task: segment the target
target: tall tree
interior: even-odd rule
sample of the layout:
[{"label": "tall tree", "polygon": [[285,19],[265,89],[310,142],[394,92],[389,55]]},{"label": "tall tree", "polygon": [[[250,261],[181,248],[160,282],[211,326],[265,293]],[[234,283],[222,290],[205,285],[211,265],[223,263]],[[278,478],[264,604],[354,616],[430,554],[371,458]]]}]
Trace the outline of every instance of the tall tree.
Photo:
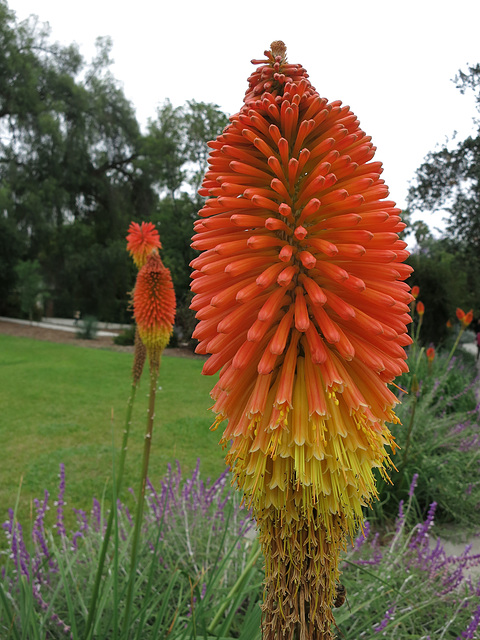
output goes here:
[{"label": "tall tree", "polygon": [[[429,153],[416,173],[416,180],[409,192],[409,212],[429,211],[438,216],[446,217],[446,230],[439,244],[432,243],[423,223],[417,223],[415,230],[416,239],[421,248],[414,265],[418,272],[418,278],[425,281],[427,273],[422,273],[422,269],[429,271],[429,278],[438,280],[440,273],[444,283],[440,285],[443,300],[448,297],[448,303],[443,304],[441,316],[455,304],[467,308],[473,307],[477,317],[480,313],[480,120],[475,118],[476,133],[455,144],[444,144],[439,150]],[[480,112],[480,63],[458,73],[455,79],[456,86],[463,93],[474,90],[477,109]],[[456,287],[448,276],[449,269],[453,269],[457,282]],[[446,281],[451,284],[448,296],[444,289]]]},{"label": "tall tree", "polygon": [[[205,168],[207,141],[215,137],[228,121],[216,106],[192,101],[181,107],[174,107],[167,100],[158,110],[145,135],[140,130],[134,110],[110,70],[111,40],[107,38],[97,39],[97,53],[92,61],[86,63],[76,46],[63,47],[50,41],[49,29],[33,18],[19,24],[4,0],[0,0],[0,211],[4,218],[1,226],[16,236],[18,252],[10,252],[11,273],[16,260],[38,260],[56,314],[71,315],[76,308],[107,320],[125,319],[128,297],[134,275],[123,247],[124,239],[130,221],[155,219],[159,224],[180,299],[186,293],[192,251],[189,246],[195,216],[203,201],[197,193],[198,181]],[[6,300],[11,300],[14,289],[14,276],[0,282]]]},{"label": "tall tree", "polygon": [[[75,46],[63,48],[49,42],[49,31],[34,18],[19,24],[4,2],[0,0],[0,42],[4,44],[0,52],[0,175],[8,203],[4,209],[8,218],[24,239],[24,259],[39,259],[47,285],[57,305],[56,313],[69,314],[78,307],[111,318],[117,311],[117,273],[125,272],[126,258],[112,247],[124,237],[129,220],[141,215],[146,219],[155,210],[157,198],[153,186],[138,167],[141,150],[141,134],[133,108],[109,71],[111,43],[108,38],[97,40],[97,56],[87,65]],[[96,287],[92,287],[89,265],[97,265]],[[128,282],[124,280],[122,297],[126,307]],[[93,298],[98,286],[103,294]],[[64,242],[74,237],[74,246]]]},{"label": "tall tree", "polygon": [[[480,120],[476,120],[477,133],[454,145],[444,144],[439,150],[430,152],[416,173],[416,181],[409,192],[409,208],[413,211],[431,211],[436,215],[446,216],[448,236],[466,247],[474,255],[480,252]],[[460,71],[455,80],[457,88],[463,93],[469,89],[475,92],[477,108],[480,112],[480,64],[468,68],[466,72]]]}]

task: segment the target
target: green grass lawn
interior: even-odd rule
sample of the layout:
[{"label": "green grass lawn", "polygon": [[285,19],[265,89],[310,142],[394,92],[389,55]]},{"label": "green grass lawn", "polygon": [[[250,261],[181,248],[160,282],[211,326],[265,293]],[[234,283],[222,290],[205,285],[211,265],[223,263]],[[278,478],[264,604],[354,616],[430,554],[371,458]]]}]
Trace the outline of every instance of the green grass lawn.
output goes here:
[{"label": "green grass lawn", "polygon": [[[0,335],[0,430],[2,461],[0,468],[0,512],[3,519],[8,508],[13,508],[21,478],[22,482],[19,515],[24,517],[31,512],[33,497],[41,498],[46,488],[52,496],[57,495],[59,464],[66,463],[66,499],[69,506],[90,510],[93,495],[100,500],[111,477],[113,441],[117,452],[123,433],[127,401],[130,391],[132,358],[130,354],[51,343]],[[154,484],[166,473],[167,463],[178,460],[186,474],[190,472],[200,457],[202,476],[217,476],[224,468],[223,453],[218,444],[220,432],[209,432],[213,414],[207,409],[213,404],[208,394],[216,380],[201,375],[202,361],[183,358],[163,357],[160,372],[156,416],[149,475]],[[132,423],[124,487],[137,489],[146,420],[149,377],[147,369],[138,388]]]}]

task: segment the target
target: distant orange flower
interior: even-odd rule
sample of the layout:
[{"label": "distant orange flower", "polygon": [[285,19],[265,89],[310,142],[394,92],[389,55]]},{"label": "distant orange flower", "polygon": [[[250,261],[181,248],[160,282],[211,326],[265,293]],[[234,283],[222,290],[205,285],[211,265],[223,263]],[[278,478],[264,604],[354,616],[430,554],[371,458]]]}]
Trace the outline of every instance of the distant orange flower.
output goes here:
[{"label": "distant orange flower", "polygon": [[429,362],[433,362],[434,359],[436,354],[435,350],[433,347],[429,347],[426,351],[426,355]]},{"label": "distant orange flower", "polygon": [[449,318],[446,323],[446,327],[449,329],[451,329],[453,325],[452,324],[451,320]]},{"label": "distant orange flower", "polygon": [[[200,193],[208,198],[196,223],[192,246],[202,253],[192,262],[192,306],[199,321],[193,336],[199,340],[197,353],[211,354],[203,369],[203,374],[221,373],[212,393],[217,425],[228,420],[221,442],[229,449],[226,460],[255,515],[266,560],[266,593],[264,607],[264,638],[293,637],[293,628],[314,628],[328,639],[340,550],[348,533],[353,535],[363,518],[362,507],[377,495],[372,467],[388,468],[390,461],[386,446],[395,447],[386,423],[398,421],[392,409],[398,400],[386,385],[407,369],[404,347],[412,342],[406,331],[412,297],[405,281],[413,269],[403,263],[409,252],[398,234],[405,226],[382,178],[382,163],[373,160],[375,148],[348,106],[319,97],[302,66],[286,63],[284,44],[276,42],[251,76],[243,107],[220,136],[210,144],[209,168]],[[310,601],[310,607],[297,601],[303,597]]]},{"label": "distant orange flower", "polygon": [[127,236],[127,249],[130,253],[137,267],[140,268],[146,263],[147,259],[151,252],[161,248],[160,238],[158,232],[155,228],[154,224],[150,222],[142,222],[140,226],[138,223],[132,222],[129,228],[129,233]]},{"label": "distant orange flower", "polygon": [[151,253],[143,267],[139,270],[133,295],[134,314],[140,337],[146,349],[151,365],[157,368],[159,361],[160,354],[168,343],[173,329],[175,314],[175,295],[170,272],[163,264],[157,253]]},{"label": "distant orange flower", "polygon": [[425,307],[423,302],[419,301],[417,301],[416,306],[416,310],[418,314],[418,315],[423,316],[425,311]]},{"label": "distant orange flower", "polygon": [[416,286],[413,286],[411,290],[411,294],[415,299],[418,297],[420,290],[419,286],[415,285]]},{"label": "distant orange flower", "polygon": [[471,310],[467,313],[465,315],[465,313],[461,308],[457,308],[456,311],[456,315],[458,320],[461,321],[463,327],[465,328],[472,322],[473,318],[473,310]]},{"label": "distant orange flower", "polygon": [[465,327],[469,326],[473,319],[473,310],[471,310],[466,314],[465,314],[462,320],[462,322]]}]

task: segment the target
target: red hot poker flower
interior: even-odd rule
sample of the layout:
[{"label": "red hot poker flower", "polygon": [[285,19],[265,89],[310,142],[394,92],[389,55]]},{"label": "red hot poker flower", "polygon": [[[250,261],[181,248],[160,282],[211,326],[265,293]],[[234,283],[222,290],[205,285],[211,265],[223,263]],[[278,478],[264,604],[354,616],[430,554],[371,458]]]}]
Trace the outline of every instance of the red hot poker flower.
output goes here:
[{"label": "red hot poker flower", "polygon": [[429,347],[426,351],[426,355],[429,362],[433,362],[434,359],[436,354],[435,350],[433,347]]},{"label": "red hot poker flower", "polygon": [[161,353],[169,341],[173,328],[176,302],[174,290],[170,272],[163,264],[157,253],[151,253],[143,267],[139,270],[133,295],[134,314],[140,337],[147,351],[151,366],[158,368],[159,360]]},{"label": "red hot poker flower", "polygon": [[416,310],[418,314],[418,315],[423,316],[425,312],[425,307],[423,302],[419,301],[418,301],[416,305]]},{"label": "red hot poker flower", "polygon": [[457,308],[456,311],[456,316],[458,320],[462,321],[465,316],[465,312],[460,308]]},{"label": "red hot poker flower", "polygon": [[419,286],[415,285],[416,286],[413,286],[411,290],[411,294],[415,299],[418,297],[420,290]]},{"label": "red hot poker flower", "polygon": [[140,226],[138,223],[132,222],[129,228],[129,233],[127,236],[127,249],[130,253],[137,267],[140,268],[146,263],[148,257],[152,252],[161,248],[160,238],[158,232],[155,228],[154,224],[150,222],[142,222]]},{"label": "red hot poker flower", "polygon": [[197,222],[192,246],[202,253],[192,262],[193,307],[199,320],[194,336],[200,341],[196,352],[211,354],[202,371],[207,374],[221,373],[212,393],[217,425],[228,420],[221,442],[228,448],[227,460],[257,519],[266,560],[266,592],[264,608],[264,638],[291,637],[300,630],[316,629],[315,638],[329,639],[340,549],[362,520],[362,505],[377,496],[372,467],[389,467],[388,445],[394,445],[386,423],[397,420],[392,409],[398,400],[386,385],[406,369],[404,346],[412,342],[405,329],[409,321],[410,288],[404,281],[413,270],[403,263],[408,254],[398,234],[405,226],[382,178],[382,164],[374,160],[375,148],[348,106],[321,98],[302,66],[286,62],[284,43],[276,42],[251,76],[243,107],[220,136],[210,144],[209,168],[200,193],[208,198]]}]

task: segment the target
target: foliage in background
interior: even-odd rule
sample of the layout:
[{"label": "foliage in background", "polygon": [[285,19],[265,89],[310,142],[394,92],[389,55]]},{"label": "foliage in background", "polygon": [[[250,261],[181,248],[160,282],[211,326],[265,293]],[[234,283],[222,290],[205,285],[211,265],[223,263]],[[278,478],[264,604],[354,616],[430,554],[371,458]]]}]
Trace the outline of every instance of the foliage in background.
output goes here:
[{"label": "foliage in background", "polygon": [[87,315],[80,319],[78,323],[77,336],[82,339],[93,340],[96,338],[98,330],[98,323],[97,319],[93,316]]},{"label": "foliage in background", "polygon": [[189,101],[185,106],[174,108],[167,100],[149,123],[145,134],[141,132],[134,109],[110,70],[110,38],[98,38],[96,56],[87,63],[76,45],[65,47],[50,41],[49,29],[35,18],[19,23],[4,0],[0,0],[0,182],[0,228],[9,242],[1,253],[0,314],[19,314],[20,302],[15,293],[15,277],[7,278],[18,261],[38,261],[42,278],[49,294],[48,314],[69,317],[77,310],[106,321],[129,321],[128,292],[133,285],[134,273],[123,247],[129,221],[150,219],[158,223],[170,250],[164,261],[171,268],[178,299],[182,298],[188,286],[188,264],[193,255],[189,246],[195,214],[200,205],[196,190],[199,174],[203,173],[206,160],[206,142],[217,135],[228,119],[215,105]]},{"label": "foliage in background", "polygon": [[451,336],[451,332],[447,326],[447,320],[453,322],[455,318],[455,308],[460,307],[468,310],[472,308],[477,311],[477,318],[480,311],[480,289],[477,290],[477,284],[480,280],[480,263],[473,263],[468,261],[463,253],[446,239],[435,239],[431,238],[423,244],[421,248],[417,247],[406,261],[414,268],[414,272],[408,281],[411,286],[419,286],[421,294],[419,298],[425,305],[425,314],[422,326],[421,340],[423,345],[427,346],[431,343],[438,345],[447,343]]},{"label": "foliage in background", "polygon": [[127,329],[125,329],[119,334],[113,338],[114,344],[121,346],[133,346],[135,341],[135,333],[136,331],[135,324],[131,324]]},{"label": "foliage in background", "polygon": [[43,301],[40,297],[44,287],[41,275],[39,269],[39,265],[38,260],[19,261],[15,267],[15,274],[17,278],[17,288],[19,293],[20,307],[21,311],[31,321],[38,316],[38,312],[43,306]]},{"label": "foliage in background", "polygon": [[[440,238],[434,238],[424,221],[418,221],[412,224],[417,246],[409,262],[415,269],[410,284],[420,286],[426,298],[427,313],[425,319],[425,330],[426,342],[431,340],[437,342],[445,337],[445,323],[457,306],[468,309],[473,308],[477,320],[480,315],[480,119],[474,119],[476,133],[459,142],[454,138],[428,154],[416,173],[415,180],[409,191],[407,218],[411,214],[432,213],[439,222],[445,221],[446,227]],[[478,111],[480,111],[480,63],[458,72],[455,80],[456,86],[463,93],[473,90]]]},{"label": "foliage in background", "polygon": [[[480,123],[476,120],[477,134],[455,144],[445,143],[440,149],[429,153],[424,162],[416,172],[416,181],[409,191],[409,203],[412,210],[425,209],[432,211],[438,216],[447,214],[447,234],[468,250],[473,259],[480,251]],[[460,71],[455,80],[456,85],[463,95],[468,89],[474,92],[478,110],[480,111],[480,64],[476,64],[465,71]]]}]

